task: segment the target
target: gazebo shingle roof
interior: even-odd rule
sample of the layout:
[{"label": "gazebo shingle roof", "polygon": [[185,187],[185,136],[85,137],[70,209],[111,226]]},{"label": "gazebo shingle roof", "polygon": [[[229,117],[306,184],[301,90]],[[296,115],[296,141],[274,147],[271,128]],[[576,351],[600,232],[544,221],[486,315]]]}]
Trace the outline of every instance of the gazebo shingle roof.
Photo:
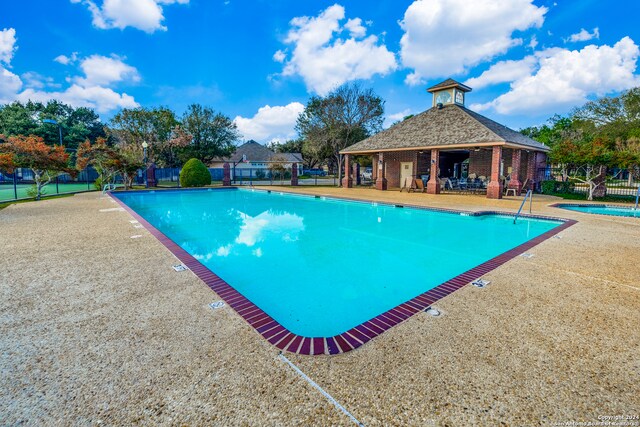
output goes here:
[{"label": "gazebo shingle roof", "polygon": [[534,149],[540,151],[550,151],[546,145],[525,136],[520,133],[459,105],[452,104],[439,108],[435,107],[399,123],[383,131],[344,149],[340,153],[353,153],[406,150],[418,148],[438,147],[444,149],[450,148],[454,149],[458,146],[469,147],[475,144],[486,145],[493,143],[513,145]]}]

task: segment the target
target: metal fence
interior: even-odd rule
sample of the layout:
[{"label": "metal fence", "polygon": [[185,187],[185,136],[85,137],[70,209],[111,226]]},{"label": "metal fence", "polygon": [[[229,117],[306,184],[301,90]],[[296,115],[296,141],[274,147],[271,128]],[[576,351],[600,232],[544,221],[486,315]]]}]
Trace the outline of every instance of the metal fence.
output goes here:
[{"label": "metal fence", "polygon": [[[35,184],[33,170],[22,168],[16,168],[13,174],[8,174],[0,173],[0,202],[12,201],[33,198],[35,195]],[[43,197],[59,194],[76,193],[96,190],[94,183],[99,176],[93,168],[87,168],[79,173],[75,178],[68,174],[63,174],[58,176],[43,188]]]},{"label": "metal fence", "polygon": [[[280,171],[275,171],[265,168],[231,168],[232,185],[291,185],[291,174],[290,170]],[[159,187],[179,187],[179,176],[181,168],[157,168],[155,171],[155,178]],[[298,185],[336,186],[339,184],[337,176],[328,176],[315,172],[315,175],[302,175],[298,177]],[[222,183],[224,172],[223,168],[209,168],[213,183]],[[370,184],[370,181],[362,180],[362,185]]]},{"label": "metal fence", "polygon": [[[537,180],[539,185],[545,181],[554,181],[558,183],[565,183],[562,185],[558,184],[556,187],[558,193],[568,193],[587,194],[590,186],[587,182],[587,168],[557,168],[547,167],[538,169]],[[618,168],[608,168],[604,184],[606,196],[636,196],[640,184],[640,170],[630,170]],[[590,175],[592,179],[594,175],[592,171]]]}]

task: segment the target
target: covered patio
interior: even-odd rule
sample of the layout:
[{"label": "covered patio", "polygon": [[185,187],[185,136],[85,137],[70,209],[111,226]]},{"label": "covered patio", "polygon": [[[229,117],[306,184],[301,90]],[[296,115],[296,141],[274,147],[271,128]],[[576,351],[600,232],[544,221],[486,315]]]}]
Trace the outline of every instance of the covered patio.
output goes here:
[{"label": "covered patio", "polygon": [[427,90],[433,94],[433,106],[424,112],[403,121],[381,132],[342,150],[344,157],[345,173],[342,184],[346,188],[352,187],[355,179],[351,162],[354,155],[372,155],[373,179],[377,190],[397,189],[423,190],[433,195],[448,191],[463,192],[485,192],[488,198],[501,198],[509,189],[515,195],[535,187],[536,169],[545,166],[548,147],[509,128],[464,107],[464,95],[472,89],[450,79]]}]

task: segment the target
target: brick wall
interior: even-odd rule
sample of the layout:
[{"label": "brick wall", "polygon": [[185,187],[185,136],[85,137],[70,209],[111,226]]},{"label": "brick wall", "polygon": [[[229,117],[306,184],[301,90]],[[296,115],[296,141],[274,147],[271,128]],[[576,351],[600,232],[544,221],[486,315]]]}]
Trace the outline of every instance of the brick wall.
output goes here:
[{"label": "brick wall", "polygon": [[482,149],[479,151],[475,151],[471,150],[469,160],[469,174],[476,174],[476,177],[485,176],[487,179],[490,178],[491,173],[491,169],[492,153],[491,149]]},{"label": "brick wall", "polygon": [[418,166],[417,162],[418,156],[417,151],[399,151],[397,152],[385,152],[384,155],[385,165],[386,163],[385,176],[389,187],[401,187],[400,178],[400,162],[413,162],[413,175],[415,176]]}]

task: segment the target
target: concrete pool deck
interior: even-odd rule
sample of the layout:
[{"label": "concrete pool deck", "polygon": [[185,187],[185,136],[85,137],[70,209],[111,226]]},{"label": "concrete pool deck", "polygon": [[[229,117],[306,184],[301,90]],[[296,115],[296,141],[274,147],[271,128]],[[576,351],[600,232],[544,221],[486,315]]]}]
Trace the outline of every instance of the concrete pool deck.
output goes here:
[{"label": "concrete pool deck", "polygon": [[[3,425],[99,424],[112,425],[349,425],[353,422],[277,357],[278,352],[229,307],[213,310],[206,305],[220,299],[191,272],[174,272],[175,257],[144,229],[135,228],[130,215],[107,198],[92,192],[73,197],[11,206],[0,212],[0,226],[2,246],[0,290],[0,419]],[[468,285],[435,304],[446,314],[435,319],[421,312],[352,352],[334,356],[286,356],[365,425],[549,425],[554,422],[599,421],[599,416],[640,415],[638,380],[640,376],[640,265],[640,222],[633,218],[596,216],[547,207],[559,198],[535,197],[533,213],[576,219],[580,222],[530,250],[534,258],[516,258],[484,276],[492,283],[482,290]],[[289,191],[467,210],[516,210],[521,199],[489,200],[481,196],[431,195],[360,189],[304,188]]]}]

